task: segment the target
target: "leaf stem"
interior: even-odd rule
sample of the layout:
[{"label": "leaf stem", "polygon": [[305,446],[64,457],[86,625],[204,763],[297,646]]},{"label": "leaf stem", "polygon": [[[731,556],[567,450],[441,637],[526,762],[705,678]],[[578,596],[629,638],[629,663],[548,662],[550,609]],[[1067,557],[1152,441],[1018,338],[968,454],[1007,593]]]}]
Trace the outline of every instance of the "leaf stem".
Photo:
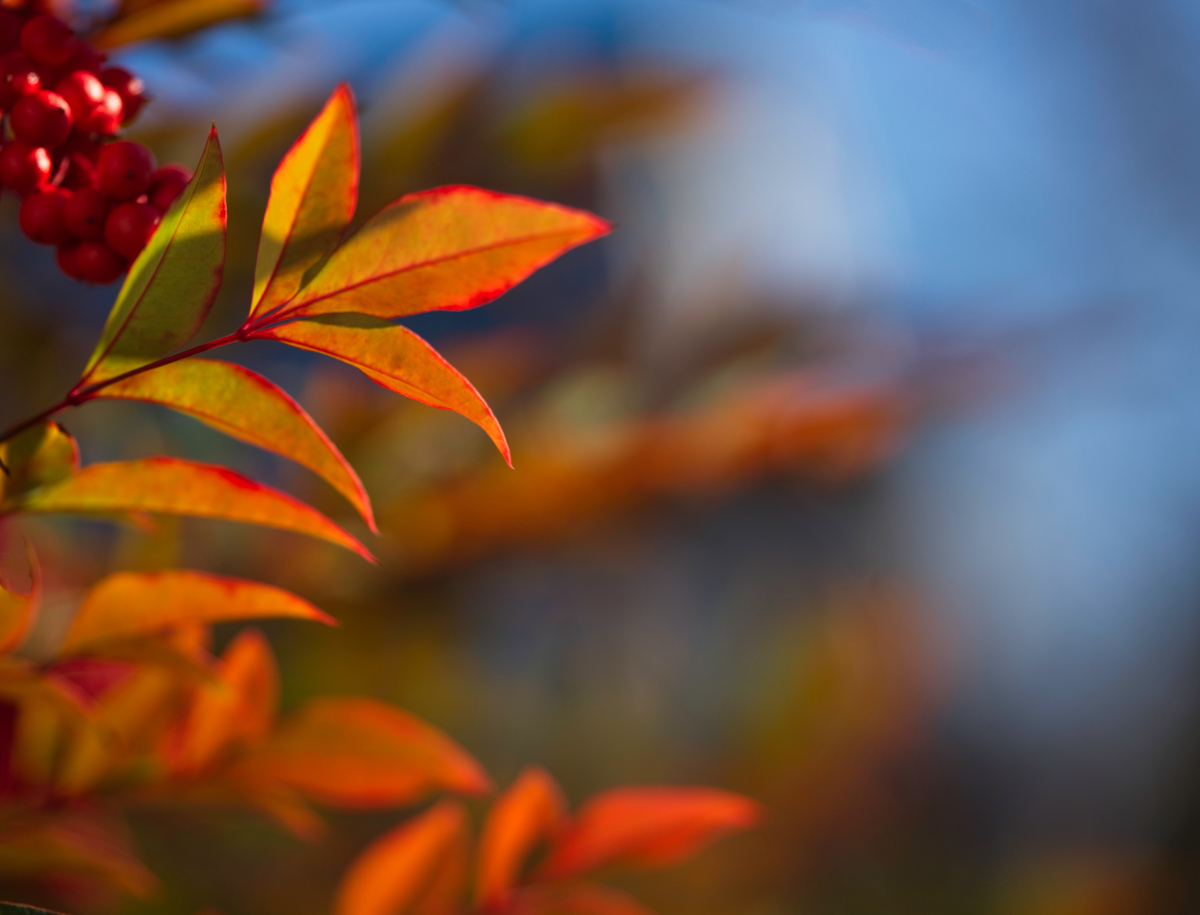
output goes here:
[{"label": "leaf stem", "polygon": [[111,385],[142,373],[233,343],[249,339],[248,327],[244,325],[233,333],[162,358],[105,380],[85,385],[78,384],[58,403],[34,416],[13,425],[0,434],[0,443],[5,442],[24,431],[52,417],[63,410],[80,405],[95,397],[100,390]]}]

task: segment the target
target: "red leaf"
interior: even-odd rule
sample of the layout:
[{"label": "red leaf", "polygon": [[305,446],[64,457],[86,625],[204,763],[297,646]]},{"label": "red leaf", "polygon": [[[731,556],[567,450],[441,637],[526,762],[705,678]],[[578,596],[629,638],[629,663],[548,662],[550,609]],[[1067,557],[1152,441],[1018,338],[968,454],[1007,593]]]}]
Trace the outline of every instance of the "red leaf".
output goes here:
[{"label": "red leaf", "polygon": [[707,788],[647,787],[616,789],[596,796],[582,807],[573,823],[561,837],[539,875],[548,879],[559,879],[610,866],[654,868],[675,863],[688,857],[722,835],[754,825],[759,819],[760,809],[757,803],[739,795]]}]

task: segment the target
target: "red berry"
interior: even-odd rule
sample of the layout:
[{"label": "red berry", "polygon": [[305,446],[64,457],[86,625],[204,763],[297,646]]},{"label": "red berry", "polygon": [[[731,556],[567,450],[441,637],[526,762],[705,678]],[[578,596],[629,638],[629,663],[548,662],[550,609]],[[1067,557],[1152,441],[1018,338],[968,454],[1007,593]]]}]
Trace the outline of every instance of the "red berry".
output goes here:
[{"label": "red berry", "polygon": [[134,120],[147,100],[142,80],[123,68],[117,67],[105,68],[100,73],[100,80],[107,86],[115,90],[121,97],[124,108],[124,123],[129,123]]},{"label": "red berry", "polygon": [[100,191],[93,188],[85,188],[77,191],[64,201],[62,210],[63,222],[70,233],[80,239],[95,239],[102,236],[111,207],[110,199]]},{"label": "red berry", "polygon": [[79,268],[78,259],[79,244],[67,244],[58,247],[56,254],[56,260],[61,271],[69,277],[76,280],[84,280],[85,278]]},{"label": "red berry", "polygon": [[81,70],[98,75],[107,59],[106,55],[96,49],[86,41],[76,39],[73,45],[73,49],[65,64],[71,71]]},{"label": "red berry", "polygon": [[110,88],[104,88],[102,101],[90,109],[77,123],[77,129],[85,133],[109,136],[116,134],[120,127],[123,119],[123,103],[118,93]]},{"label": "red berry", "polygon": [[191,172],[183,166],[173,164],[161,167],[154,174],[149,194],[148,202],[161,213],[165,213],[191,180]]},{"label": "red berry", "polygon": [[19,140],[13,140],[0,153],[0,178],[6,186],[21,196],[28,194],[47,182],[51,173],[51,157],[46,149],[39,147],[33,147]]},{"label": "red berry", "polygon": [[17,54],[5,54],[0,57],[0,108],[11,109],[22,97],[37,92],[41,87],[41,78],[29,60]]},{"label": "red berry", "polygon": [[124,272],[126,265],[124,259],[102,241],[91,240],[78,243],[74,256],[74,264],[82,278],[92,283],[105,285],[114,281]]},{"label": "red berry", "polygon": [[132,200],[148,191],[155,168],[154,158],[149,149],[139,143],[128,141],[118,141],[105,146],[101,151],[97,164],[99,186],[102,191],[119,200]]},{"label": "red berry", "polygon": [[0,52],[7,52],[15,50],[18,46],[20,33],[24,24],[23,18],[9,11],[0,11]]},{"label": "red berry", "polygon": [[10,123],[16,138],[32,145],[53,148],[63,142],[71,132],[72,122],[71,110],[66,100],[55,92],[41,90],[19,100],[10,112]]},{"label": "red berry", "polygon": [[23,201],[19,215],[19,222],[22,232],[30,239],[41,244],[56,245],[70,241],[70,235],[64,223],[63,214],[64,205],[71,193],[50,186],[43,190],[28,195]]},{"label": "red berry", "polygon": [[160,214],[155,208],[145,203],[129,202],[116,206],[109,215],[104,228],[104,237],[107,244],[120,254],[132,260],[141,252],[160,222]]},{"label": "red berry", "polygon": [[74,49],[75,38],[71,29],[64,23],[55,17],[47,14],[42,14],[33,17],[25,23],[20,34],[20,47],[23,53],[39,64],[62,65],[67,61]]},{"label": "red berry", "polygon": [[54,91],[66,100],[71,109],[73,118],[77,123],[85,117],[91,109],[104,100],[105,87],[95,75],[83,70],[76,70],[57,83]]}]

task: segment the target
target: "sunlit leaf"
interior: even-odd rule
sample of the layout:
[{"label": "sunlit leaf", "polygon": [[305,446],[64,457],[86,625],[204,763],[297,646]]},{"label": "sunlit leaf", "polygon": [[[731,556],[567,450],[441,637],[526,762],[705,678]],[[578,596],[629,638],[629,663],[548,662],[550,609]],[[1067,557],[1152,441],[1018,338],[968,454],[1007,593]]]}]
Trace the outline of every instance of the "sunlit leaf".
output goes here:
[{"label": "sunlit leaf", "polygon": [[612,866],[647,868],[660,867],[675,863],[691,855],[726,833],[748,828],[758,821],[761,811],[756,803],[742,796],[714,789],[678,787],[633,787],[612,790],[596,796],[580,809],[573,823],[561,836],[548,860],[539,872],[542,877],[558,879]]},{"label": "sunlit leaf", "polygon": [[513,915],[654,915],[651,911],[628,895],[606,887],[588,883],[572,884],[565,886],[534,886],[521,890],[517,895],[509,912]]},{"label": "sunlit leaf", "polygon": [[88,592],[65,637],[61,650],[65,654],[78,653],[94,644],[151,634],[181,623],[213,623],[223,621],[278,617],[306,619],[334,625],[333,619],[303,599],[287,591],[257,582],[185,570],[170,570],[150,573],[116,573],[105,578]]},{"label": "sunlit leaf", "polygon": [[324,698],[311,701],[282,723],[265,745],[238,767],[248,776],[287,784],[322,804],[359,808],[397,805],[411,802],[438,788],[474,796],[487,791],[491,784],[477,762],[439,730],[394,707],[375,700],[360,698]]},{"label": "sunlit leaf", "polygon": [[177,744],[174,761],[176,770],[193,776],[206,769],[231,747],[265,739],[274,721],[278,703],[279,683],[278,672],[270,645],[257,630],[244,630],[229,644],[219,663],[217,680],[213,683],[202,686],[197,690]]},{"label": "sunlit leaf", "polygon": [[37,616],[41,599],[42,582],[40,566],[31,544],[26,541],[26,546],[31,582],[30,593],[22,594],[8,590],[4,583],[0,581],[0,654],[7,654],[19,647]]},{"label": "sunlit leaf", "polygon": [[467,852],[468,830],[466,812],[459,802],[443,801],[423,814],[404,823],[374,842],[351,865],[339,886],[333,910],[336,915],[451,915],[462,892],[462,872]]},{"label": "sunlit leaf", "polygon": [[380,211],[339,248],[306,287],[276,314],[280,317],[352,312],[390,319],[432,310],[458,310],[477,306],[492,300],[569,249],[609,233],[611,224],[585,212],[530,199],[463,186],[450,186],[404,196]]},{"label": "sunlit leaf", "polygon": [[226,185],[220,148],[214,126],[195,172],[194,178],[165,215],[151,239],[131,267],[99,340],[79,383],[80,387],[117,376],[148,364],[188,342],[200,328],[212,305],[221,284],[226,244]]},{"label": "sunlit leaf", "polygon": [[24,493],[42,486],[60,482],[79,470],[79,448],[73,437],[56,422],[44,422],[27,429],[0,445],[0,460],[8,470],[8,474],[0,474],[0,491],[3,495],[2,502],[8,502]]},{"label": "sunlit leaf", "polygon": [[356,107],[348,86],[344,83],[337,88],[325,106],[284,157],[274,175],[258,248],[251,313],[252,319],[291,299],[299,290],[305,272],[334,250],[355,211],[359,178],[359,143]]},{"label": "sunlit leaf", "polygon": [[495,801],[485,822],[480,840],[476,900],[481,907],[502,908],[516,886],[522,870],[537,843],[550,838],[565,824],[566,811],[560,788],[551,776],[541,767],[530,767],[525,770],[508,790]]},{"label": "sunlit leaf", "polygon": [[375,528],[370,502],[358,476],[328,437],[293,399],[271,381],[244,367],[219,361],[190,358],[135,375],[100,390],[97,397],[146,401],[161,404],[185,413],[226,434],[296,461],[324,478],[354,505],[374,532]]},{"label": "sunlit leaf", "polygon": [[511,464],[510,451],[502,429],[491,410],[470,382],[419,336],[404,327],[366,315],[332,315],[275,326],[257,333],[259,337],[278,340],[300,348],[332,356],[358,368],[378,384],[428,405],[457,412],[479,425],[489,436]]},{"label": "sunlit leaf", "polygon": [[356,539],[315,510],[295,498],[251,480],[226,468],[170,458],[152,458],[142,460],[94,464],[59,485],[39,489],[19,504],[20,512],[105,514],[136,512],[177,514],[254,523],[304,533],[346,547],[373,561],[371,555]]},{"label": "sunlit leaf", "polygon": [[233,18],[249,16],[259,12],[265,6],[265,0],[169,0],[146,6],[127,16],[123,16],[91,38],[91,43],[104,51],[143,40],[179,36]]}]

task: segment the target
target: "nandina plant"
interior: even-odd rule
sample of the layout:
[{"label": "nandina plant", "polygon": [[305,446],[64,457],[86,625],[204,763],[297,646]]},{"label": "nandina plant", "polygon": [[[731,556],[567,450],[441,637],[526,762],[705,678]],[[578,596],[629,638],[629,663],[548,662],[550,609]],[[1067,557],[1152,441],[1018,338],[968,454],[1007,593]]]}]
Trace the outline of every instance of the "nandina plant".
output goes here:
[{"label": "nandina plant", "polygon": [[[53,418],[101,397],[155,402],[195,417],[225,433],[292,459],[330,481],[375,530],[370,501],[352,467],[303,409],[272,382],[248,369],[199,355],[248,340],[267,339],[341,359],[386,388],[477,422],[508,459],[508,447],[497,420],[473,386],[422,339],[393,320],[423,311],[465,309],[490,301],[564,251],[609,232],[605,221],[578,210],[459,185],[401,197],[342,240],[355,208],[359,174],[357,120],[352,94],[342,85],[283,159],[272,180],[248,316],[236,331],[190,347],[219,290],[225,250],[226,194],[220,147],[214,127],[194,172],[132,263],[99,341],[76,383],[59,402],[0,433],[0,514],[61,512],[86,514],[171,513],[257,523],[315,536],[372,558],[358,539],[304,502],[220,466],[164,457],[81,466],[78,444]],[[492,783],[477,762],[443,733],[399,709],[368,698],[317,698],[279,721],[277,667],[268,641],[253,628],[242,631],[218,657],[211,652],[213,623],[272,617],[331,623],[329,616],[298,596],[265,584],[189,570],[111,574],[87,592],[54,658],[37,664],[17,654],[38,612],[41,578],[34,546],[29,546],[29,590],[0,587],[0,868],[30,873],[83,875],[137,895],[152,893],[156,881],[122,837],[116,815],[125,803],[235,805],[263,812],[302,837],[314,835],[322,822],[312,805],[358,809],[410,805],[434,794],[486,796]],[[332,905],[337,915],[480,912],[490,915],[638,915],[640,904],[589,879],[599,869],[667,866],[758,817],[754,803],[735,795],[703,788],[625,788],[598,795],[572,817],[550,775],[530,768],[495,802],[483,825],[472,882],[468,813],[458,800],[443,800],[384,836],[351,865]]]}]

